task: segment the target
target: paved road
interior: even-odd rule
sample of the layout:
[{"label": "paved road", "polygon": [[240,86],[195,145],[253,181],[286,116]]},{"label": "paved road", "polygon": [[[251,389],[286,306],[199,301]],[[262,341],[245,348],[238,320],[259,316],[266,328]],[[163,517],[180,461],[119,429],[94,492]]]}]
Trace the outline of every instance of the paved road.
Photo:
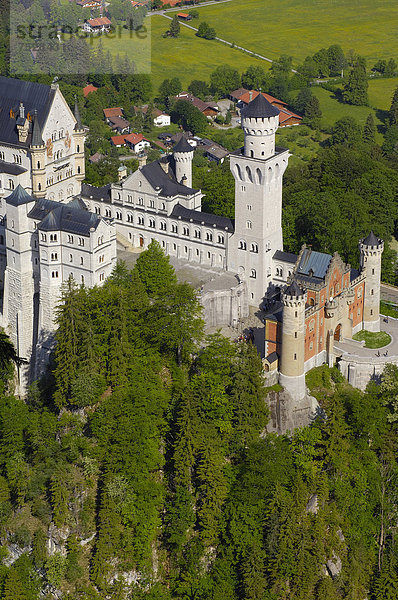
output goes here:
[{"label": "paved road", "polygon": [[[231,47],[236,48],[245,52],[249,55],[260,59],[261,60],[271,63],[273,63],[273,60],[260,54],[253,52],[246,48],[236,45],[234,45],[230,42],[224,39],[219,37],[215,37],[214,39]],[[167,11],[159,11],[152,13],[147,14],[158,14],[162,16],[171,20],[173,19],[168,15],[164,13]],[[180,21],[180,24],[196,32],[198,31],[198,29],[184,22]],[[208,5],[211,4],[217,4],[220,2],[227,2],[232,0],[218,0],[220,1],[204,3]],[[297,71],[293,69],[290,70],[294,73],[297,73]],[[204,5],[205,4],[200,4],[202,5],[198,5],[198,8]]]},{"label": "paved road", "polygon": [[398,304],[398,287],[397,287],[382,283],[381,286],[381,298],[382,300],[392,302]]}]

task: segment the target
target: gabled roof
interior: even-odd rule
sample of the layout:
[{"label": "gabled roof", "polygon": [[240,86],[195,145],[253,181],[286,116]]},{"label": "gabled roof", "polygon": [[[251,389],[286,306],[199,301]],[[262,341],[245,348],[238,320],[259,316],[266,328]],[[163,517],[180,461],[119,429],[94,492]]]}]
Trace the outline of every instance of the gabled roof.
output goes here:
[{"label": "gabled roof", "polygon": [[133,132],[125,136],[125,138],[126,142],[131,143],[129,144],[135,145],[142,141],[145,141],[150,142],[142,135],[144,134],[138,134]]},{"label": "gabled roof", "polygon": [[[256,98],[260,93],[259,91],[255,90],[244,90],[244,93],[240,94],[239,101],[247,104],[252,100]],[[275,104],[285,106],[288,104],[264,92],[261,92],[265,99],[269,101],[271,104]]]},{"label": "gabled roof", "polygon": [[29,146],[31,139],[31,131],[26,142],[19,142],[18,133],[16,126],[16,120],[9,115],[12,110],[15,116],[18,113],[20,102],[24,103],[25,115],[29,113],[32,117],[36,109],[37,111],[38,121],[42,129],[47,118],[55,93],[55,89],[48,85],[36,83],[0,76],[0,141],[20,147],[25,147]]},{"label": "gabled roof", "polygon": [[297,275],[304,275],[317,278],[318,279],[324,279],[326,275],[329,265],[332,259],[331,255],[314,251],[309,248],[305,248],[302,254],[300,262],[297,269]]},{"label": "gabled roof", "polygon": [[36,200],[32,196],[28,194],[24,188],[19,184],[8,197],[5,198],[7,204],[14,206],[20,206],[26,204],[30,202],[34,202]]},{"label": "gabled roof", "polygon": [[146,165],[141,168],[141,172],[150,184],[155,190],[159,187],[160,195],[167,197],[172,197],[180,195],[185,196],[190,196],[198,191],[178,183],[171,167],[171,157],[168,157],[169,167],[169,172],[166,173],[158,161],[153,162]]},{"label": "gabled roof", "polygon": [[97,91],[98,89],[97,87],[91,84],[89,84],[83,88],[83,93],[84,97],[86,97],[91,93]]},{"label": "gabled roof", "polygon": [[365,238],[362,241],[363,244],[369,246],[378,246],[379,244],[379,240],[376,236],[372,230],[369,235]]},{"label": "gabled roof", "polygon": [[177,203],[172,210],[171,217],[180,218],[184,221],[200,224],[204,223],[206,225],[212,227],[216,226],[216,228],[225,230],[226,229],[230,232],[234,232],[234,225],[232,220],[226,217],[216,215],[209,213],[207,213],[192,209],[188,209]]},{"label": "gabled roof", "polygon": [[295,280],[293,280],[291,284],[284,290],[284,294],[287,295],[294,297],[299,297],[304,295],[304,291],[300,288]]},{"label": "gabled roof", "polygon": [[109,117],[108,119],[110,122],[112,126],[111,127],[112,129],[119,128],[123,129],[129,127],[130,123],[125,119],[121,117],[115,116],[113,117]]},{"label": "gabled roof", "polygon": [[112,136],[111,139],[112,142],[115,146],[120,145],[124,145],[126,140],[127,135],[125,133],[124,135]]},{"label": "gabled roof", "polygon": [[123,109],[120,107],[114,107],[110,108],[107,108],[103,109],[104,115],[107,118],[118,116],[122,116],[123,114]]},{"label": "gabled roof", "polygon": [[258,93],[256,97],[244,108],[241,111],[241,115],[245,118],[268,118],[278,116],[280,111],[274,106],[265,98],[263,94]]},{"label": "gabled roof", "polygon": [[98,17],[100,18],[89,19],[86,21],[90,26],[94,27],[98,27],[111,25],[111,21],[106,17]]}]

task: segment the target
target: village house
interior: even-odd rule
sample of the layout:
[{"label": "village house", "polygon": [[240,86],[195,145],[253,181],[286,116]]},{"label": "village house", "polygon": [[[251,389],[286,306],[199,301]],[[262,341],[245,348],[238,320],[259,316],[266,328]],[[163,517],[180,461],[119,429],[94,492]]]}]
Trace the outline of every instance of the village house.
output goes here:
[{"label": "village house", "polygon": [[109,119],[116,117],[123,117],[123,108],[119,107],[114,107],[110,108],[107,108],[103,109],[103,111],[107,124],[111,124],[110,123]]},{"label": "village house", "polygon": [[204,101],[194,96],[188,92],[184,91],[174,97],[174,100],[185,100],[192,103],[199,110],[207,117],[213,119],[216,117],[219,112],[219,108],[216,102],[212,101]]},{"label": "village house", "polygon": [[130,132],[130,123],[125,119],[121,117],[116,116],[114,117],[108,117],[107,121],[112,130],[114,130],[121,134],[128,133]]},{"label": "village house", "polygon": [[[300,124],[302,117],[292,112],[288,107],[287,103],[284,102],[264,92],[261,92],[264,97],[271,105],[276,107],[280,111],[279,116],[279,126],[282,127]],[[255,90],[247,90],[244,88],[240,88],[235,90],[229,94],[229,98],[235,102],[236,102],[236,107],[239,113],[243,109],[254,99],[255,99],[260,92]]]},{"label": "village house", "polygon": [[84,31],[95,34],[106,33],[110,31],[112,24],[110,20],[106,17],[98,17],[100,18],[89,19],[84,22],[84,28],[83,26]]},{"label": "village house", "polygon": [[89,84],[83,88],[83,94],[85,98],[91,93],[97,91],[98,89],[98,88],[91,84]]}]

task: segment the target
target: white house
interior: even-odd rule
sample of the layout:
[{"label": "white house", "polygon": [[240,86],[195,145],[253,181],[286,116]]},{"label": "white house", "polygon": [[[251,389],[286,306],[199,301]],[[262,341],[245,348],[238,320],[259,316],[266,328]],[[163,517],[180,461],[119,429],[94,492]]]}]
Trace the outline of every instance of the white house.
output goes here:
[{"label": "white house", "polygon": [[110,20],[106,17],[98,17],[100,18],[89,19],[84,22],[84,28],[83,26],[84,31],[91,33],[97,34],[98,33],[109,32],[112,24]]},{"label": "white house", "polygon": [[170,115],[167,114],[163,112],[158,109],[155,109],[153,113],[154,117],[153,122],[155,126],[160,127],[170,126],[171,122],[171,120]]}]

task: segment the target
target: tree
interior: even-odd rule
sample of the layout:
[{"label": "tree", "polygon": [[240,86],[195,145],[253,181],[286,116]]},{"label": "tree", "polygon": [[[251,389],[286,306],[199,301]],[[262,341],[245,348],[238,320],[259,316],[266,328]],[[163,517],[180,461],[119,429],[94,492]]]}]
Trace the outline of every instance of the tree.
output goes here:
[{"label": "tree", "polygon": [[255,90],[266,87],[267,77],[264,69],[259,65],[256,66],[252,65],[242,74],[242,80],[241,78],[242,86],[250,90],[254,89]]},{"label": "tree", "polygon": [[386,66],[385,72],[385,76],[387,77],[391,77],[394,76],[397,70],[397,65],[396,61],[392,58],[390,58]]},{"label": "tree", "polygon": [[316,128],[320,127],[320,122],[322,117],[322,113],[320,107],[319,98],[318,100],[317,96],[312,95],[310,99],[307,103],[304,110],[304,117],[303,122],[308,123],[311,127]]},{"label": "tree", "polygon": [[173,17],[170,27],[169,32],[168,32],[170,36],[175,38],[179,36],[180,30],[180,23],[177,15],[176,13]]},{"label": "tree", "polygon": [[364,126],[363,135],[363,140],[366,144],[373,145],[375,144],[376,132],[376,127],[372,113],[371,112],[368,116]]},{"label": "tree", "polygon": [[361,139],[362,132],[360,127],[357,123],[354,118],[350,117],[344,117],[336,121],[332,129],[332,134],[330,139],[330,143],[334,145],[337,144],[343,144],[347,146],[352,147],[358,143]]},{"label": "tree", "polygon": [[198,30],[195,35],[202,38],[210,40],[215,38],[216,37],[216,33],[215,29],[211,27],[205,22],[201,22],[199,26]]},{"label": "tree", "polygon": [[178,100],[174,106],[173,110],[171,112],[171,118],[173,122],[181,125],[186,130],[192,131],[195,134],[203,133],[207,126],[207,118],[201,111],[190,102],[185,100]]},{"label": "tree", "polygon": [[212,91],[219,96],[227,96],[232,90],[237,89],[240,85],[240,77],[238,71],[232,67],[228,65],[221,65],[214,70],[210,75],[211,87]]},{"label": "tree", "polygon": [[169,99],[174,96],[178,95],[182,90],[182,86],[181,81],[177,78],[172,78],[171,80],[167,79],[163,80],[159,88],[159,97],[160,101],[164,103],[168,107],[170,103]]},{"label": "tree", "polygon": [[327,52],[328,56],[328,62],[331,76],[338,76],[343,75],[343,71],[346,65],[346,61],[343,50],[340,45],[334,44],[328,48]]},{"label": "tree", "polygon": [[169,258],[161,248],[159,242],[152,240],[147,249],[138,258],[134,269],[137,273],[144,287],[147,294],[151,297],[161,297],[176,285],[177,280],[174,269],[170,264]]},{"label": "tree", "polygon": [[209,95],[210,91],[208,84],[204,81],[200,80],[194,80],[189,84],[188,89],[188,91],[195,96],[203,100]]},{"label": "tree", "polygon": [[4,600],[29,600],[28,596],[22,582],[17,573],[15,569],[11,569],[8,574],[5,581],[4,590],[4,594],[3,596]]},{"label": "tree", "polygon": [[199,11],[195,9],[193,9],[189,11],[189,15],[194,19],[199,18]]},{"label": "tree", "polygon": [[304,115],[307,104],[309,103],[313,96],[310,88],[306,87],[301,90],[300,91],[294,101],[294,108],[300,113]]},{"label": "tree", "polygon": [[322,78],[329,77],[329,62],[330,62],[328,50],[323,48],[317,52],[313,55],[313,59],[317,66],[317,76]]},{"label": "tree", "polygon": [[388,116],[389,116],[389,121],[390,125],[398,125],[398,87],[397,87],[394,92]]},{"label": "tree", "polygon": [[366,63],[365,59],[358,57],[354,64],[354,65],[349,74],[347,82],[344,87],[343,94],[344,101],[350,104],[357,105],[368,105],[368,82],[366,72]]}]

